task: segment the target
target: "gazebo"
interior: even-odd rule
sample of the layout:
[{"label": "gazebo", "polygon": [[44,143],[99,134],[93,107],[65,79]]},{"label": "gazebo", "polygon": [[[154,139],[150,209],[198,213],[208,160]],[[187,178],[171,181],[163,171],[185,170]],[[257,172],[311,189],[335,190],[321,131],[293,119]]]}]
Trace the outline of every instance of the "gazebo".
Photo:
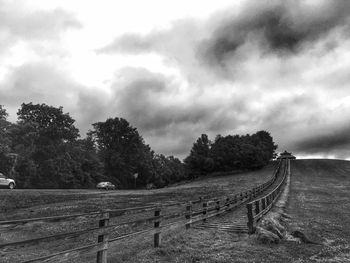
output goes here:
[{"label": "gazebo", "polygon": [[279,159],[288,159],[295,160],[296,158],[296,157],[292,155],[292,153],[285,151],[282,153],[281,152],[279,157],[276,158]]}]

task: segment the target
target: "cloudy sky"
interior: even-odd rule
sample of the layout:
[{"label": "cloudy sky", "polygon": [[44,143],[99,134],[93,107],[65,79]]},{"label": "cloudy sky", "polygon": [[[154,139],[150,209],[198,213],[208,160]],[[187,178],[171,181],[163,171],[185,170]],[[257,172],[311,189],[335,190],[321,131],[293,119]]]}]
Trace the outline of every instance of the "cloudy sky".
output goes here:
[{"label": "cloudy sky", "polygon": [[205,132],[214,140],[216,134],[238,134],[253,133],[262,129],[270,132],[281,151],[287,149],[302,157],[314,156],[350,159],[350,1],[346,0],[299,0],[249,0],[245,1],[229,0],[204,1],[200,0],[168,1],[160,0],[96,1],[0,0],[0,102],[10,114],[10,120],[15,121],[17,110],[23,102],[44,103],[55,106],[61,106],[75,119],[82,136],[91,128],[91,123],[105,120],[109,117],[124,117],[139,130],[145,140],[156,152],[183,158],[189,151],[194,140]]}]

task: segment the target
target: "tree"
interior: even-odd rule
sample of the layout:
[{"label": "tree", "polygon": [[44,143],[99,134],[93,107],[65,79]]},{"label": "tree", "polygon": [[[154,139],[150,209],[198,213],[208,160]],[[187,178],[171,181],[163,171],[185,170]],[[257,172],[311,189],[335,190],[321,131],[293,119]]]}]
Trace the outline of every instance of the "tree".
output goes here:
[{"label": "tree", "polygon": [[206,173],[207,173],[213,170],[214,163],[212,158],[210,156],[211,141],[209,140],[207,135],[206,134],[202,134],[193,145],[189,156],[185,158],[185,160],[184,161],[191,174],[195,177],[201,174]]},{"label": "tree", "polygon": [[252,135],[247,134],[242,136],[238,135],[229,135],[225,136],[217,135],[214,142],[212,144],[206,135],[202,135],[194,144],[189,155],[185,160],[186,165],[192,175],[197,175],[204,174],[211,172],[230,171],[240,169],[256,169],[265,166],[275,155],[275,151],[278,145],[275,145],[271,136],[267,131],[260,131]]},{"label": "tree", "polygon": [[275,152],[278,146],[273,142],[273,139],[269,132],[265,131],[261,130],[263,131],[259,131],[254,135],[253,136],[257,137],[256,141],[257,141],[256,145],[263,150],[263,158],[264,162],[267,162],[275,158],[276,156],[276,152]]},{"label": "tree", "polygon": [[240,143],[241,139],[238,135],[233,136],[231,135],[225,136],[218,135],[211,147],[210,155],[214,162],[215,166],[215,171],[228,171],[242,168],[241,147]]},{"label": "tree", "polygon": [[156,187],[162,187],[167,185],[187,178],[186,175],[185,167],[184,166],[179,159],[172,156],[165,157],[165,156],[161,154],[157,154],[154,158],[154,163],[155,171],[153,175],[150,179],[149,183],[153,183]]},{"label": "tree", "polygon": [[105,174],[115,183],[124,187],[130,187],[134,184],[132,174],[139,173],[138,182],[141,184],[145,184],[152,175],[152,161],[154,154],[148,145],[145,144],[143,139],[139,134],[136,128],[133,128],[124,118],[110,118],[103,122],[98,122],[93,124],[93,130],[89,132],[89,136],[96,144],[98,148],[100,156],[104,162]]},{"label": "tree", "polygon": [[23,103],[17,114],[20,123],[30,123],[37,131],[40,137],[52,142],[67,141],[72,141],[76,140],[79,136],[79,131],[74,125],[75,120],[70,117],[68,113],[63,113],[63,107],[56,108],[45,104],[37,104],[35,105],[31,103],[27,104]]},{"label": "tree", "polygon": [[11,141],[8,132],[8,130],[11,125],[11,123],[7,120],[8,116],[8,114],[5,108],[1,105],[0,106],[0,172],[6,173],[7,174],[10,172],[13,162],[9,155],[10,151],[10,147]]},{"label": "tree", "polygon": [[17,180],[20,187],[57,188],[81,188],[93,186],[102,176],[101,172],[102,166],[98,159],[96,152],[90,147],[92,143],[85,140],[77,140],[79,133],[78,129],[74,125],[75,120],[67,113],[64,113],[62,107],[58,108],[44,104],[41,104],[23,103],[17,114],[19,120],[17,124],[12,126],[9,132],[12,141],[11,147],[18,155],[18,162],[16,169],[18,176]]}]

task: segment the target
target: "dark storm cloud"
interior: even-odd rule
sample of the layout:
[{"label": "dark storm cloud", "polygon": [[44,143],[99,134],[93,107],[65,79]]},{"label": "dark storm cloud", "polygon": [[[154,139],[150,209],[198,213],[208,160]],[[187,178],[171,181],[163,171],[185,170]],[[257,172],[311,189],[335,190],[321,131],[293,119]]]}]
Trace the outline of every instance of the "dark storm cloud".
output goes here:
[{"label": "dark storm cloud", "polygon": [[344,127],[334,127],[333,129],[321,134],[315,134],[306,138],[305,138],[297,143],[295,149],[300,152],[306,154],[315,154],[326,153],[335,154],[338,152],[343,152],[345,151],[350,152],[350,126],[346,126]]},{"label": "dark storm cloud", "polygon": [[188,122],[192,123],[196,123],[203,120],[209,113],[210,109],[203,105],[182,105],[174,104],[171,102],[164,104],[164,96],[168,97],[169,95],[168,91],[166,88],[166,83],[160,81],[156,79],[152,80],[137,80],[124,88],[125,89],[118,94],[118,104],[121,109],[121,113],[125,114],[129,119],[139,124],[139,127],[147,131],[157,129],[161,129],[175,123],[179,124]]},{"label": "dark storm cloud", "polygon": [[135,124],[145,133],[164,135],[171,126],[176,125],[187,125],[185,124],[195,125],[199,123],[208,123],[218,110],[219,112],[222,109],[217,107],[216,103],[204,103],[200,101],[186,100],[179,98],[180,93],[176,83],[171,79],[159,74],[153,73],[143,69],[135,69],[129,68],[129,72],[134,75],[131,82],[125,84],[125,86],[118,90],[120,83],[114,84],[115,90],[115,98],[114,102],[119,113]]},{"label": "dark storm cloud", "polygon": [[280,55],[291,54],[299,52],[306,46],[311,44],[321,38],[335,28],[343,26],[349,22],[350,2],[346,0],[328,1],[311,5],[307,4],[303,1],[250,1],[248,5],[243,8],[242,12],[236,17],[227,18],[222,21],[209,39],[203,42],[200,50],[201,54],[208,63],[223,65],[230,59],[248,42],[256,42],[266,52],[271,52]]},{"label": "dark storm cloud", "polygon": [[[209,65],[223,67],[234,64],[242,60],[242,55],[248,54],[254,50],[260,50],[261,54],[268,53],[279,55],[289,55],[301,52],[306,48],[336,29],[343,30],[345,36],[349,26],[350,2],[346,0],[332,1],[323,1],[310,4],[305,1],[279,0],[277,1],[247,1],[238,14],[234,14],[228,10],[216,13],[207,21],[200,23],[190,19],[179,21],[173,24],[172,28],[165,30],[154,31],[146,35],[140,35],[128,33],[115,39],[112,43],[98,50],[99,53],[128,52],[126,53],[159,52],[167,57],[181,62],[180,67],[185,66],[188,71],[186,64],[193,64],[194,60],[199,64],[204,62]],[[338,43],[329,44],[324,48],[334,48]],[[186,53],[185,59],[183,55],[184,49]]]},{"label": "dark storm cloud", "polygon": [[203,133],[207,133],[212,137],[219,133],[232,131],[232,126],[236,121],[236,117],[242,109],[246,108],[246,103],[239,97],[234,98],[225,106],[223,102],[214,100],[208,101],[206,97],[194,99],[191,93],[188,98],[184,98],[175,80],[169,77],[140,68],[127,68],[122,70],[117,74],[109,92],[105,93],[85,89],[80,91],[77,107],[72,111],[81,129],[81,134],[84,135],[94,122],[103,121],[109,117],[121,117],[127,119],[132,126],[136,127],[148,143],[158,152],[169,155],[177,155],[183,157],[188,153],[194,140]]}]

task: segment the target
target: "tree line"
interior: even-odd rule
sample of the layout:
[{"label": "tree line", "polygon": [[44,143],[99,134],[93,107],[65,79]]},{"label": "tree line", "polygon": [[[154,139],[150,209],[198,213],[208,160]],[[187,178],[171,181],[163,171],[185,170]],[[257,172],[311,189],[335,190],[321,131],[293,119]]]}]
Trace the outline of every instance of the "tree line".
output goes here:
[{"label": "tree line", "polygon": [[183,180],[190,179],[214,172],[242,169],[255,169],[263,167],[273,158],[277,147],[269,133],[265,131],[260,131],[252,135],[217,136],[213,142],[204,134],[195,142],[188,157],[182,163],[178,158],[156,154],[144,140],[136,128],[132,127],[128,121],[122,118],[109,118],[105,121],[92,124],[92,128],[83,139],[79,137],[79,130],[74,126],[75,121],[68,113],[64,113],[62,107],[55,107],[44,104],[23,103],[17,113],[17,120],[14,124],[8,120],[8,114],[4,107],[0,105],[0,172],[9,175],[16,180],[17,186],[21,188],[91,188],[101,181],[110,181],[120,188],[134,188],[134,174],[138,174],[136,187],[143,187],[150,184],[156,187],[163,187],[169,184]]}]

